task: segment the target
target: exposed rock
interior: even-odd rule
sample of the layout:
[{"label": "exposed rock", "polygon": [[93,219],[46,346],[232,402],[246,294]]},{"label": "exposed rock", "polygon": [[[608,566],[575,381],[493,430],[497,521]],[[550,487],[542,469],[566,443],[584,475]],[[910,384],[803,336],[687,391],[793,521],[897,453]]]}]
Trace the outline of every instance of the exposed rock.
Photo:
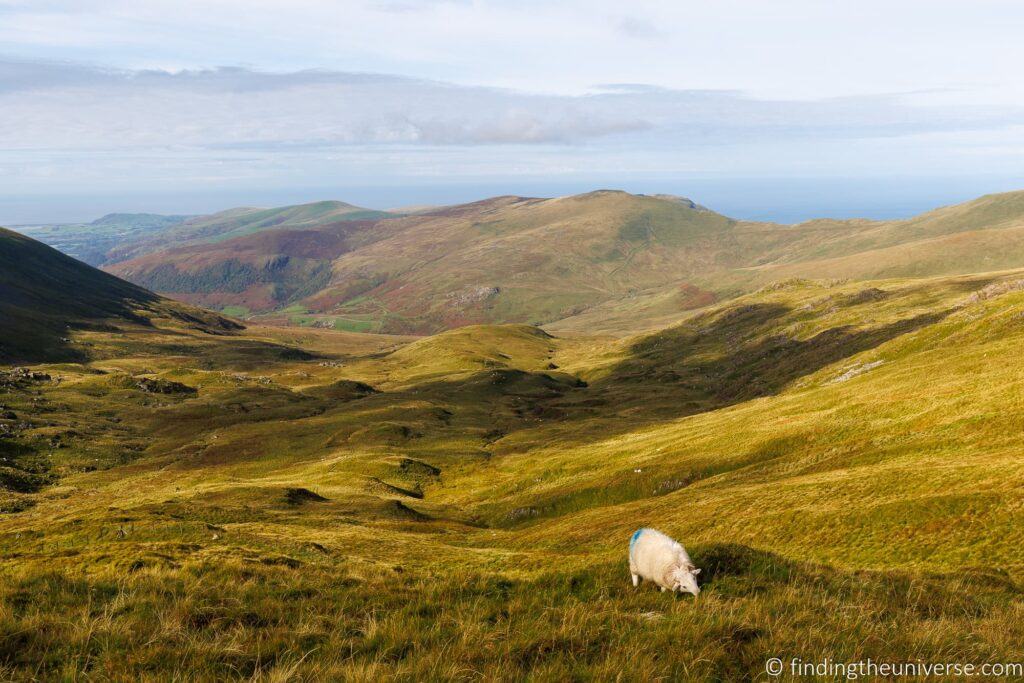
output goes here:
[{"label": "exposed rock", "polygon": [[1024,279],[1011,281],[997,282],[989,285],[973,293],[968,299],[969,304],[992,299],[1007,293],[1024,290]]},{"label": "exposed rock", "polygon": [[879,360],[873,362],[857,365],[848,369],[838,377],[833,380],[832,383],[841,383],[875,368],[883,364],[885,361]]},{"label": "exposed rock", "polygon": [[51,380],[51,376],[47,373],[35,371],[24,367],[15,367],[8,371],[0,371],[0,388],[6,388],[10,389],[19,388],[23,388],[31,384]]},{"label": "exposed rock", "polygon": [[296,506],[311,502],[326,502],[328,499],[316,493],[305,488],[297,487],[285,489],[285,500],[289,505]]},{"label": "exposed rock", "polygon": [[459,292],[452,292],[447,294],[446,297],[449,301],[451,306],[458,307],[463,307],[490,299],[500,294],[500,288],[495,286],[485,286]]},{"label": "exposed rock", "polygon": [[442,473],[440,469],[429,464],[421,461],[409,458],[402,458],[399,464],[399,470],[404,474],[408,476],[421,477],[437,477]]},{"label": "exposed rock", "polygon": [[139,377],[141,378],[134,378],[135,387],[147,393],[171,395],[178,394],[194,395],[198,393],[196,389],[181,383],[160,378],[153,378]]},{"label": "exposed rock", "polygon": [[514,522],[538,516],[540,514],[540,510],[535,507],[529,506],[512,509],[506,516],[506,519],[511,522]]}]

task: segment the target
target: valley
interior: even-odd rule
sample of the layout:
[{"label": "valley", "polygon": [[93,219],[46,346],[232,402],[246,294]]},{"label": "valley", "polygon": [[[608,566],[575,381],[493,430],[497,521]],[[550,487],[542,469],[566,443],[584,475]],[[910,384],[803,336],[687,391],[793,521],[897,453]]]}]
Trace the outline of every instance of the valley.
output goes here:
[{"label": "valley", "polygon": [[233,209],[140,234],[126,233],[93,264],[142,287],[196,305],[259,322],[389,334],[431,334],[469,324],[524,323],[589,334],[621,334],[667,325],[680,315],[787,278],[864,279],[970,274],[1024,266],[1019,234],[1024,228],[1024,192],[991,195],[901,221],[815,220],[793,225],[736,221],[681,197],[604,191],[547,199],[505,196],[462,205],[395,212],[372,211],[341,202],[325,202],[272,209]]},{"label": "valley", "polygon": [[[535,281],[493,280],[535,316],[564,314],[565,303],[541,296],[549,234],[560,233],[574,251],[550,265],[550,278],[565,270],[565,300],[590,305],[543,327],[524,324],[494,301],[493,322],[465,325],[428,306],[424,319],[444,329],[431,336],[362,333],[241,321],[174,301],[92,269],[26,238],[0,231],[0,313],[4,362],[28,367],[0,372],[0,677],[143,679],[539,679],[756,678],[768,657],[787,652],[805,659],[939,660],[1012,661],[1022,657],[1022,436],[1024,372],[1016,360],[1024,337],[1024,270],[1008,247],[991,261],[966,259],[975,235],[1016,229],[1006,198],[901,225],[746,227],[677,200],[639,198],[671,216],[671,230],[658,223],[608,223],[626,243],[641,233],[653,244],[605,271],[581,237],[597,219],[551,228],[549,201],[506,199],[467,209],[462,230],[480,232],[480,216],[513,210],[523,223],[486,226],[495,236],[462,251],[447,238],[450,216],[387,218],[384,228],[358,219],[313,232],[344,250],[323,293],[369,262],[406,274],[408,291],[438,259],[450,275],[442,290],[484,286],[496,269],[469,270],[500,243],[523,258],[509,272],[539,262]],[[700,597],[674,597],[629,585],[624,553],[630,533],[653,525],[684,541],[702,572]],[[235,240],[306,240],[305,228],[288,228],[170,252],[201,260]],[[712,264],[722,286],[713,297],[660,280],[659,269],[713,290],[697,264]],[[955,269],[930,259],[934,239],[966,243]],[[407,233],[419,251],[404,254],[387,242]],[[842,277],[823,277],[818,265],[852,268]]]}]

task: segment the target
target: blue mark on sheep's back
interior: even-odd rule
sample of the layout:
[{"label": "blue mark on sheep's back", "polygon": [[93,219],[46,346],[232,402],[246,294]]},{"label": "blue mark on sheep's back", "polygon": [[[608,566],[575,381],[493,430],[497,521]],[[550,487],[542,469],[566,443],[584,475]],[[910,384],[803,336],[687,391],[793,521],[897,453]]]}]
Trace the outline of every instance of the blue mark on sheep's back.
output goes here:
[{"label": "blue mark on sheep's back", "polygon": [[644,530],[645,529],[641,528],[634,532],[635,533],[631,536],[630,543],[630,550],[634,546],[636,542]]}]

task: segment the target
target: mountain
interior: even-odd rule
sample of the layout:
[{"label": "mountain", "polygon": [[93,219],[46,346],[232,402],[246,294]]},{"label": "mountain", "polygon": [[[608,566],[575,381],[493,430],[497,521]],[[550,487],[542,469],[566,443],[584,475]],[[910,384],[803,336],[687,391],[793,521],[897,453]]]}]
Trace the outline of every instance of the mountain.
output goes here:
[{"label": "mountain", "polygon": [[87,347],[70,341],[71,330],[110,329],[120,325],[151,327],[155,318],[168,318],[179,324],[193,325],[218,332],[238,328],[237,324],[205,311],[172,301],[85,264],[24,235],[0,227],[0,329],[0,361],[9,362],[80,360],[88,356]]},{"label": "mountain", "polygon": [[338,201],[323,201],[313,203],[275,208],[236,208],[213,214],[190,219],[175,227],[144,239],[127,242],[114,249],[108,254],[107,263],[121,261],[164,248],[175,248],[186,243],[209,244],[270,230],[297,229],[327,226],[344,222],[376,219],[394,215],[386,212],[367,209]]},{"label": "mountain", "polygon": [[151,230],[165,228],[182,222],[192,217],[185,215],[167,215],[147,213],[109,213],[87,224],[96,227],[111,227],[123,229]]},{"label": "mountain", "polygon": [[111,213],[89,223],[40,225],[36,226],[18,226],[17,231],[41,241],[75,258],[95,266],[108,262],[108,252],[118,246],[130,242],[134,242],[187,220],[189,216],[164,215],[144,213]]},{"label": "mountain", "polygon": [[893,277],[925,277],[1017,268],[1024,265],[1024,191],[985,196],[966,203],[940,208],[906,220],[881,222],[861,221],[815,221],[802,226],[820,226],[825,234],[818,242],[787,258],[751,269],[741,275],[761,283],[791,277],[830,277],[863,279]]},{"label": "mountain", "polygon": [[240,307],[246,310],[269,311],[318,293],[331,283],[331,269],[334,259],[379,237],[376,221],[344,220],[308,228],[296,227],[260,231],[250,235],[171,248],[131,259],[108,267],[110,272],[181,299],[213,308]]},{"label": "mountain", "polygon": [[[306,322],[344,327],[361,323],[379,331],[424,333],[477,322],[549,322],[634,291],[747,264],[756,259],[781,254],[800,236],[798,231],[735,221],[683,199],[600,191],[582,195],[552,199],[502,197],[405,216],[341,225],[317,225],[280,240],[276,230],[209,244],[197,244],[155,252],[109,266],[111,272],[177,298],[212,307],[236,306],[262,313],[286,309],[285,314]],[[707,304],[715,296],[693,286],[693,305]]]},{"label": "mountain", "polygon": [[375,219],[397,214],[361,208],[339,201],[325,201],[270,209],[252,208],[236,208],[205,216],[177,216],[153,214],[114,213],[106,215],[90,223],[17,226],[17,231],[39,240],[91,265],[102,266],[154,251],[192,243],[210,243],[271,229],[286,229],[328,225],[353,220]]},{"label": "mountain", "polygon": [[[502,197],[408,215],[333,223],[314,217],[284,232],[266,226],[259,234],[238,236],[239,230],[220,232],[217,243],[198,243],[157,251],[109,266],[111,272],[169,296],[243,315],[261,314],[265,320],[366,331],[430,333],[467,324],[511,322],[560,325],[563,330],[590,325],[625,333],[647,319],[653,326],[685,311],[780,280],[796,277],[863,278],[952,274],[1024,266],[1024,193],[997,194],[902,221],[820,220],[791,225],[735,221],[680,197],[635,195],[608,190],[552,199]],[[609,324],[609,315],[624,324]]]}]

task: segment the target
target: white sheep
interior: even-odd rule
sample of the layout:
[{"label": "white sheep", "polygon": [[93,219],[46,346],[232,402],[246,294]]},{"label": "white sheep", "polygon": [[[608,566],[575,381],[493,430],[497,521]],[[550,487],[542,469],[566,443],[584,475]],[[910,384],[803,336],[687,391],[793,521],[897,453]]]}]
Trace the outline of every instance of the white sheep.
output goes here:
[{"label": "white sheep", "polygon": [[695,597],[700,591],[695,577],[701,572],[693,563],[682,545],[663,533],[649,528],[641,528],[632,535],[629,546],[629,560],[632,582],[634,587],[639,585],[641,578],[651,581],[660,586],[661,591],[669,590],[692,593]]}]

